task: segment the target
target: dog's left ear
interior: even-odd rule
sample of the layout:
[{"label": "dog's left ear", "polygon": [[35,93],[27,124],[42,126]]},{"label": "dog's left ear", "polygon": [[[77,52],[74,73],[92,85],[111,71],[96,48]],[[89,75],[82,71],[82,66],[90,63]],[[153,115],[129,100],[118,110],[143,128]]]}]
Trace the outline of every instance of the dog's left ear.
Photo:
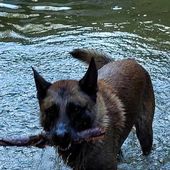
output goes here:
[{"label": "dog's left ear", "polygon": [[37,93],[37,97],[40,103],[46,96],[46,93],[48,89],[51,85],[51,83],[47,82],[36,70],[32,67],[33,72],[34,76],[35,83],[36,85]]},{"label": "dog's left ear", "polygon": [[83,78],[79,81],[79,85],[82,90],[83,91],[87,94],[95,101],[96,101],[97,92],[98,88],[97,83],[98,73],[94,59],[95,58],[92,58],[88,69]]}]

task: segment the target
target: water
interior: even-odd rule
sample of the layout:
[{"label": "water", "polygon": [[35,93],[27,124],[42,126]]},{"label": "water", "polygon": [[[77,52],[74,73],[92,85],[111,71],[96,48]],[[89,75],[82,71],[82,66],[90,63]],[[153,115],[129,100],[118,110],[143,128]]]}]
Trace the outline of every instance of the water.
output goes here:
[{"label": "water", "polygon": [[[47,80],[52,81],[62,79],[80,79],[86,70],[87,66],[71,57],[68,52],[75,48],[93,48],[111,55],[115,60],[126,58],[134,58],[150,72],[153,82],[156,99],[156,107],[154,123],[154,148],[151,154],[147,157],[143,157],[137,140],[134,132],[132,132],[123,147],[124,159],[119,165],[120,170],[170,170],[170,65],[170,0],[131,0],[127,1],[119,0],[112,1],[108,0],[90,0],[82,1],[60,0],[56,1],[34,0],[30,1],[22,0],[1,0],[0,3],[0,104],[0,137],[35,134],[40,132],[41,128],[39,124],[39,113],[31,67],[34,66]],[[35,170],[66,169],[60,159],[55,157],[55,151],[51,148],[42,149],[30,148],[17,148],[13,147],[7,148],[0,147],[0,169],[5,170]],[[57,168],[54,167],[57,163]]]}]

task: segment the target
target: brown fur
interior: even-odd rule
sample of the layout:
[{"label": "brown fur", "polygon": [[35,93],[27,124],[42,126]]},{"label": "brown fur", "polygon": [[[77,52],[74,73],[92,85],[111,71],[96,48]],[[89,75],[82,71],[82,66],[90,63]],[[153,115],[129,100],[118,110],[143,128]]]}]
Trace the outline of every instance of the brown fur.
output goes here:
[{"label": "brown fur", "polygon": [[[117,170],[117,156],[125,139],[126,139],[134,124],[136,127],[136,133],[142,148],[143,154],[146,155],[151,151],[153,138],[152,125],[155,104],[153,90],[150,77],[146,70],[134,60],[128,59],[114,62],[108,57],[89,51],[77,49],[70,53],[77,58],[90,64],[89,68],[84,77],[80,81],[72,80],[62,80],[51,84],[47,82],[34,70],[34,74],[37,90],[41,113],[41,123],[45,130],[52,131],[57,128],[61,122],[68,125],[73,129],[79,131],[87,128],[96,127],[103,127],[106,131],[105,138],[94,142],[83,142],[79,144],[71,144],[71,148],[64,150],[60,147],[67,138],[61,138],[61,144],[54,140],[54,145],[59,146],[58,151],[65,162],[67,164],[75,170]],[[82,111],[80,117],[75,121],[76,116],[77,118],[76,110],[69,115],[70,110],[72,110],[72,106],[69,107],[70,102],[77,105],[81,108],[85,108],[85,111]],[[96,61],[96,65],[91,59],[93,57]],[[98,70],[98,82],[97,79],[97,74],[96,67]],[[60,141],[60,136],[56,138]],[[48,111],[52,107],[53,110]]]}]

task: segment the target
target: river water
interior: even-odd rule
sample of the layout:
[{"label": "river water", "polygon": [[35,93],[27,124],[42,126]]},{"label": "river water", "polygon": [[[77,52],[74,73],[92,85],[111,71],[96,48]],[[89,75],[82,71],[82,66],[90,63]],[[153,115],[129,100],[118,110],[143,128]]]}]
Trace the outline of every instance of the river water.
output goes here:
[{"label": "river water", "polygon": [[[124,159],[119,165],[119,169],[124,170],[170,170],[170,0],[130,0],[126,1],[122,0],[86,0],[82,1],[62,0],[53,0],[49,1],[45,0],[0,0],[0,137],[23,135],[28,135],[38,133],[42,130],[39,124],[39,114],[38,103],[36,97],[36,91],[32,74],[31,66],[35,67],[47,80],[52,81],[63,79],[80,79],[85,72],[87,66],[71,57],[68,52],[75,48],[93,48],[111,55],[115,60],[126,58],[134,58],[148,70],[152,78],[156,99],[156,108],[154,122],[154,145],[152,153],[147,157],[142,156],[140,148],[134,132],[130,134],[128,139],[123,146]],[[32,148],[0,147],[0,170],[41,170],[68,169],[56,155],[52,147],[43,149]]]}]

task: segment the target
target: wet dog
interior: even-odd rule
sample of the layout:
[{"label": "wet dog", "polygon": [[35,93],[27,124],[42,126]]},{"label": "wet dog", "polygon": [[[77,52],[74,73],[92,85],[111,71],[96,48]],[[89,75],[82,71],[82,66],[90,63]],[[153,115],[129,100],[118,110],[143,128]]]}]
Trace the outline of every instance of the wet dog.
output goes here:
[{"label": "wet dog", "polygon": [[[102,54],[99,54],[93,51],[77,49],[71,52],[72,56],[90,64],[87,71],[81,80],[62,80],[51,83],[47,81],[33,68],[35,82],[37,90],[37,95],[39,103],[41,114],[40,116],[41,124],[45,131],[50,133],[52,142],[58,149],[59,154],[68,166],[75,170],[117,170],[117,156],[120,151],[121,147],[134,125],[136,128],[136,133],[140,143],[143,154],[147,156],[150,152],[152,147],[153,135],[152,126],[155,104],[153,88],[150,77],[147,71],[133,59],[128,59],[116,61]],[[73,143],[74,134],[81,131],[96,127],[100,127],[105,129],[105,138],[94,141],[85,141],[78,143]]]}]

